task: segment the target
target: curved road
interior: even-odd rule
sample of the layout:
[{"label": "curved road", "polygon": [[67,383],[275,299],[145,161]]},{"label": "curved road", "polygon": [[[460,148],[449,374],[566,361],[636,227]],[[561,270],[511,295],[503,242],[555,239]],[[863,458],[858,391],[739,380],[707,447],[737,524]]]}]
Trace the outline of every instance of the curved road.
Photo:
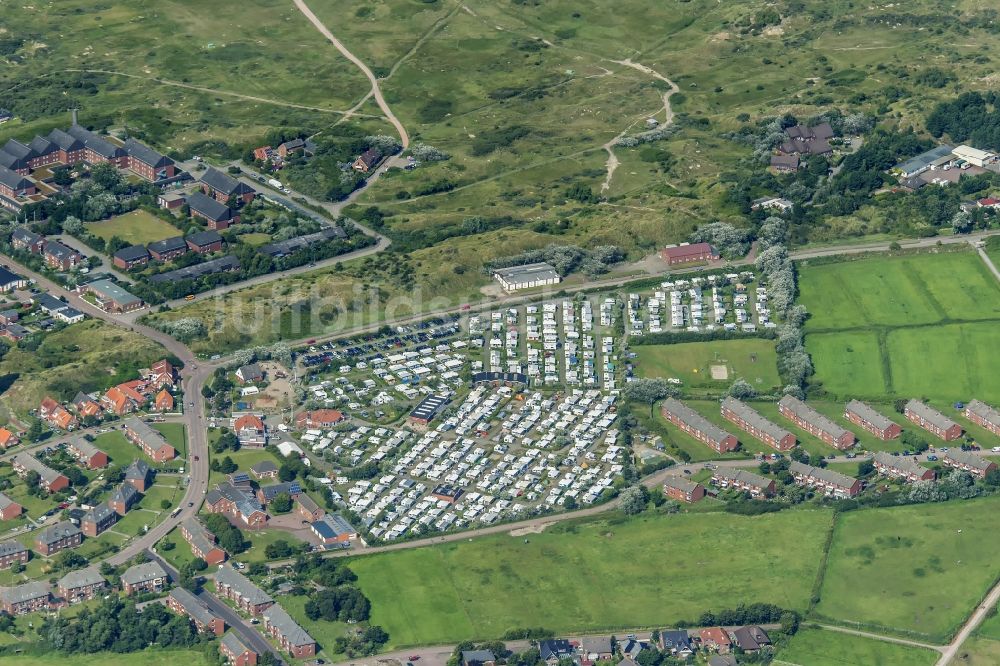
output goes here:
[{"label": "curved road", "polygon": [[389,121],[395,128],[400,138],[401,144],[404,150],[409,146],[409,135],[402,124],[391,110],[385,100],[379,87],[377,79],[368,66],[348,50],[328,29],[302,0],[292,0],[299,10],[316,28],[326,38],[367,77],[371,84],[373,96],[377,104]]}]

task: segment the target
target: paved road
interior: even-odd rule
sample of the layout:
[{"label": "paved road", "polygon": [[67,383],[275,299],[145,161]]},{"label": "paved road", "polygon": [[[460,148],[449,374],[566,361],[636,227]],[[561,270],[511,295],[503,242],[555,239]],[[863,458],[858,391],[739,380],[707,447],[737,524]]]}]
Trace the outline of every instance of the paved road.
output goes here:
[{"label": "paved road", "polygon": [[[211,611],[224,620],[227,625],[240,635],[245,642],[260,655],[270,652],[281,662],[281,656],[248,621],[243,618],[204,587],[198,596],[208,606]],[[151,560],[157,561],[167,572],[175,584],[180,578],[179,571],[151,549],[146,549],[145,554]]]},{"label": "paved road", "polygon": [[932,650],[938,652],[942,652],[946,650],[946,646],[939,646],[912,640],[857,630],[835,625],[821,624],[820,626],[824,629],[871,639],[908,646]]},{"label": "paved road", "polygon": [[367,65],[348,50],[316,16],[303,0],[292,0],[296,6],[316,28],[327,39],[368,78],[375,101],[388,120],[395,128],[400,138],[400,142],[404,149],[409,146],[409,137],[407,131],[386,102],[382,93],[377,79]]},{"label": "paved road", "polygon": [[973,244],[984,263],[997,280],[1000,281],[1000,271],[986,252],[984,248],[980,247],[978,243],[973,242]]},{"label": "paved road", "polygon": [[90,316],[101,319],[114,326],[126,328],[158,343],[185,365],[181,372],[181,384],[185,399],[189,402],[182,420],[186,424],[189,460],[184,464],[190,480],[181,502],[182,511],[173,518],[169,517],[143,535],[137,537],[108,560],[112,565],[120,565],[156,543],[184,519],[196,513],[207,491],[209,472],[209,461],[204,406],[200,391],[215,368],[210,364],[199,362],[185,345],[164,333],[140,324],[124,322],[114,315],[106,313],[74,293],[67,290],[47,278],[9,259],[18,272],[34,280],[36,285],[57,297],[64,296],[71,306]]}]

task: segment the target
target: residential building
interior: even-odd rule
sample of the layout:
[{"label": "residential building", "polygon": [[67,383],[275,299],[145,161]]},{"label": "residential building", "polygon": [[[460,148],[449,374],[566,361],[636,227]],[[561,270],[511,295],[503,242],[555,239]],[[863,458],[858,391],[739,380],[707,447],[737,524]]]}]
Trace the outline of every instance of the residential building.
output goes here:
[{"label": "residential building", "polygon": [[755,625],[739,627],[731,632],[732,642],[745,653],[753,653],[758,651],[765,646],[771,645],[771,640],[767,633],[760,627]]},{"label": "residential building", "polygon": [[169,576],[162,566],[156,561],[150,561],[130,567],[121,576],[122,588],[126,595],[130,596],[137,593],[162,591],[169,582]]},{"label": "residential building", "polygon": [[7,293],[14,291],[16,289],[22,289],[28,286],[29,282],[27,279],[3,267],[0,267],[0,292]]},{"label": "residential building", "polygon": [[234,419],[233,428],[242,448],[262,448],[266,445],[267,441],[266,427],[263,420],[259,416],[252,414],[244,414]]},{"label": "residential building", "polygon": [[[256,493],[257,499],[264,504],[269,504],[278,495],[284,493],[289,495],[292,499],[296,499],[302,492],[301,486],[295,481],[290,482],[282,482],[259,487]],[[248,483],[250,478],[247,478]]]},{"label": "residential building", "polygon": [[85,261],[85,257],[75,250],[58,241],[46,241],[43,247],[42,255],[45,262],[48,267],[56,270],[69,271],[74,269]]},{"label": "residential building", "polygon": [[35,548],[41,555],[50,556],[60,551],[78,546],[82,543],[83,533],[74,525],[67,521],[63,521],[48,527],[35,535]]},{"label": "residential building", "polygon": [[0,447],[6,450],[20,443],[19,437],[12,432],[12,431],[5,427],[0,427]]},{"label": "residential building", "polygon": [[189,249],[183,237],[176,236],[151,243],[147,247],[149,254],[158,261],[163,262],[171,261],[187,253]]},{"label": "residential building", "polygon": [[608,660],[612,658],[614,653],[611,638],[603,636],[581,638],[580,647],[581,656],[586,660],[591,662],[601,660]]},{"label": "residential building", "polygon": [[326,512],[309,496],[303,492],[295,500],[296,511],[303,519],[311,522],[309,523],[322,519]]},{"label": "residential building", "polygon": [[187,237],[185,240],[189,248],[193,251],[200,254],[206,254],[221,251],[223,244],[223,238],[215,231],[209,230],[194,233]]},{"label": "residential building", "polygon": [[859,494],[862,488],[862,481],[825,468],[814,467],[795,461],[791,461],[789,469],[797,485],[814,488],[822,491],[827,495],[842,498],[853,498]]},{"label": "residential building", "polygon": [[930,406],[918,400],[912,399],[905,404],[904,415],[911,421],[945,441],[952,441],[961,436],[962,432],[961,426]]},{"label": "residential building", "polygon": [[295,416],[295,427],[300,430],[313,429],[325,429],[330,428],[344,421],[345,417],[340,411],[332,409],[318,409],[318,410],[302,412]]},{"label": "residential building", "polygon": [[23,511],[23,507],[4,493],[0,492],[0,520],[11,520],[21,515]]},{"label": "residential building", "polygon": [[352,164],[354,170],[364,173],[368,173],[378,164],[382,157],[381,152],[373,147],[361,153]]},{"label": "residential building", "polygon": [[255,651],[248,647],[235,632],[231,631],[224,635],[220,642],[219,648],[220,652],[226,659],[230,666],[256,666],[258,655]]},{"label": "residential building", "polygon": [[493,651],[486,649],[480,650],[463,650],[461,653],[461,660],[462,666],[495,666],[496,662],[496,658]]},{"label": "residential building", "polygon": [[216,169],[208,167],[200,178],[200,184],[204,193],[210,195],[221,203],[226,203],[235,197],[239,204],[248,203],[255,197],[256,191],[253,187]]},{"label": "residential building", "polygon": [[143,301],[115,283],[107,279],[101,279],[86,284],[81,288],[87,293],[93,296],[98,306],[107,313],[124,313],[141,309],[144,305]]},{"label": "residential building", "polygon": [[161,193],[157,197],[157,205],[161,208],[168,210],[174,210],[182,207],[186,202],[186,196],[183,192],[170,191]]},{"label": "residential building", "polygon": [[10,615],[16,616],[48,609],[51,597],[49,587],[46,583],[35,581],[13,587],[0,589],[0,609]]},{"label": "residential building", "polygon": [[176,370],[170,362],[164,358],[152,364],[147,374],[146,372],[146,379],[150,386],[157,388],[170,386],[171,387],[175,386],[177,375]]},{"label": "residential building", "polygon": [[310,528],[313,533],[320,541],[324,545],[345,544],[358,537],[357,531],[344,518],[337,514],[325,514],[323,517],[311,523]]},{"label": "residential building", "polygon": [[268,460],[263,460],[251,466],[250,471],[256,478],[261,480],[266,479],[277,479],[279,468],[275,462]]},{"label": "residential building", "polygon": [[125,141],[124,150],[128,156],[127,167],[143,179],[152,182],[171,178],[176,175],[176,167],[174,161],[133,138],[129,138]]},{"label": "residential building", "polygon": [[865,403],[857,400],[851,400],[845,407],[845,418],[868,431],[883,441],[887,441],[900,436],[902,429],[899,425],[883,415]]},{"label": "residential building", "polygon": [[785,132],[788,138],[779,148],[782,153],[802,155],[824,155],[833,152],[828,140],[834,137],[833,129],[828,122],[824,122],[812,127],[801,125],[786,128]]},{"label": "residential building", "polygon": [[16,228],[12,233],[11,238],[11,244],[15,249],[34,254],[41,254],[45,243],[45,237],[31,231],[25,227],[21,226]]},{"label": "residential building", "polygon": [[254,384],[264,379],[264,373],[260,366],[256,363],[252,363],[239,367],[235,372],[235,376],[240,383],[245,385],[250,384]]},{"label": "residential building", "polygon": [[289,653],[293,658],[300,659],[314,656],[316,652],[316,641],[279,605],[273,604],[262,612],[263,626],[266,633],[276,640],[283,650]]},{"label": "residential building", "polygon": [[88,469],[92,470],[102,468],[107,466],[109,462],[107,454],[99,449],[81,435],[73,438],[68,444],[67,451],[79,462]]},{"label": "residential building", "polygon": [[844,450],[853,446],[855,442],[855,435],[834,422],[829,418],[821,414],[801,400],[791,395],[785,395],[778,401],[779,413],[811,434],[837,449]]},{"label": "residential building", "polygon": [[260,502],[251,490],[245,490],[225,481],[206,493],[205,506],[210,513],[220,513],[226,515],[229,519],[240,527],[251,529],[257,529],[266,527],[268,516],[262,509]]},{"label": "residential building", "polygon": [[52,398],[48,396],[41,401],[39,409],[39,417],[48,423],[52,428],[68,431],[74,429],[78,424],[77,419],[66,409]]},{"label": "residential building", "polygon": [[551,666],[555,666],[562,659],[572,659],[575,653],[575,649],[572,643],[565,639],[538,640],[538,647],[540,659]]},{"label": "residential building", "polygon": [[145,492],[152,482],[152,471],[149,465],[144,460],[136,459],[125,469],[125,482],[131,485],[139,492]]},{"label": "residential building", "polygon": [[30,453],[23,452],[15,455],[10,461],[14,470],[21,478],[25,478],[32,472],[36,472],[39,477],[38,485],[50,493],[54,493],[69,487],[69,480],[66,476],[42,463]]},{"label": "residential building", "polygon": [[964,471],[969,473],[973,476],[979,478],[985,478],[986,475],[997,469],[996,463],[982,456],[969,452],[953,449],[949,449],[941,459],[941,461],[945,466]]},{"label": "residential building", "polygon": [[974,423],[986,429],[996,435],[1000,435],[1000,411],[993,407],[977,399],[974,399],[965,405],[964,416]]},{"label": "residential building", "polygon": [[120,517],[118,513],[107,504],[101,503],[95,506],[84,513],[80,520],[80,528],[86,536],[92,538],[96,537],[114,525]]},{"label": "residential building", "polygon": [[[239,214],[224,204],[215,199],[200,192],[195,192],[188,197],[187,202],[191,215],[204,220],[210,230],[217,231],[226,229],[231,225],[239,222]],[[199,250],[192,247],[188,238],[188,245],[197,252],[209,252],[218,250]],[[221,243],[218,249],[221,249]]]},{"label": "residential building", "polygon": [[683,659],[685,659],[694,653],[694,648],[692,644],[691,637],[686,630],[668,630],[664,629],[659,632],[660,637],[659,644],[661,650],[669,655]]},{"label": "residential building", "polygon": [[186,589],[178,587],[171,590],[166,601],[167,607],[176,613],[187,616],[194,624],[199,633],[210,633],[220,637],[225,631],[226,626],[224,620],[211,611],[205,603],[192,593]]},{"label": "residential building", "polygon": [[798,155],[772,155],[770,158],[770,167],[779,173],[793,173],[799,170],[800,164]]},{"label": "residential building", "polygon": [[96,569],[89,568],[70,572],[59,579],[56,585],[58,595],[68,603],[74,603],[95,598],[108,585],[105,579]]},{"label": "residential building", "polygon": [[122,249],[114,253],[112,259],[115,266],[121,269],[126,270],[147,265],[150,260],[150,254],[144,245],[133,245]]},{"label": "residential building", "polygon": [[126,480],[114,490],[108,500],[108,506],[116,512],[120,516],[124,516],[142,498],[135,485]]},{"label": "residential building", "polygon": [[156,395],[154,399],[153,406],[154,410],[160,412],[169,412],[174,410],[175,406],[175,401],[172,395],[165,389],[161,389]]},{"label": "residential building", "polygon": [[670,245],[663,249],[660,253],[663,259],[671,266],[681,264],[686,264],[700,262],[708,262],[720,259],[719,251],[708,243],[702,242],[700,243],[682,243],[678,245]]},{"label": "residential building", "polygon": [[705,487],[699,483],[696,483],[682,477],[670,475],[664,480],[663,491],[667,497],[674,500],[692,503],[704,498],[705,494]]},{"label": "residential building", "polygon": [[27,563],[29,556],[27,547],[23,544],[13,539],[0,542],[0,569],[6,569],[12,566],[16,562],[23,564]]},{"label": "residential building", "polygon": [[780,451],[788,451],[795,446],[796,440],[793,434],[765,418],[756,411],[744,403],[731,397],[725,397],[721,404],[721,412],[724,417],[758,439]]},{"label": "residential building", "polygon": [[260,253],[276,258],[288,256],[300,250],[333,240],[346,238],[346,233],[339,227],[327,227],[317,232],[303,235],[264,245],[259,248]]},{"label": "residential building", "polygon": [[730,488],[748,493],[754,498],[768,497],[775,493],[775,481],[743,469],[734,469],[718,468],[713,471],[712,478],[713,483],[723,488]]},{"label": "residential building", "polygon": [[219,596],[234,603],[240,610],[253,616],[259,616],[275,602],[272,598],[248,579],[228,565],[220,565],[215,576],[216,590]]},{"label": "residential building", "polygon": [[702,646],[706,649],[714,651],[723,654],[730,653],[732,642],[726,630],[721,627],[710,627],[699,630],[699,636]]},{"label": "residential building", "polygon": [[497,269],[493,271],[493,276],[507,293],[517,290],[559,284],[561,281],[561,277],[554,267],[547,263],[541,262]]},{"label": "residential building", "polygon": [[661,413],[670,422],[719,453],[724,453],[736,450],[739,445],[736,437],[706,419],[695,411],[678,400],[673,398],[668,398],[661,404]]},{"label": "residential building", "polygon": [[909,482],[913,482],[921,480],[934,480],[936,475],[934,471],[918,464],[913,458],[906,456],[894,456],[884,452],[876,452],[873,457],[873,464],[877,472],[882,475],[903,480]]},{"label": "residential building", "polygon": [[123,425],[123,432],[128,440],[140,447],[146,455],[156,462],[160,463],[175,459],[176,451],[164,438],[161,434],[139,418],[133,417],[126,420]]},{"label": "residential building", "polygon": [[207,529],[197,517],[191,517],[184,520],[181,524],[181,533],[191,548],[193,555],[205,561],[208,565],[213,566],[220,564],[226,560],[226,552],[217,544],[215,535]]}]

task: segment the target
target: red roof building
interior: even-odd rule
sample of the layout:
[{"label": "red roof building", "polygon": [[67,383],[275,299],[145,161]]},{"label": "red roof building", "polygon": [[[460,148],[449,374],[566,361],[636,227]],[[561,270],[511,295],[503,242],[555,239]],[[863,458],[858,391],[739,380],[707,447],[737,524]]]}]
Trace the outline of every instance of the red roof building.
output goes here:
[{"label": "red roof building", "polygon": [[672,265],[689,263],[718,260],[720,256],[717,250],[708,243],[682,244],[665,248],[661,252],[661,256],[667,261],[668,265]]}]

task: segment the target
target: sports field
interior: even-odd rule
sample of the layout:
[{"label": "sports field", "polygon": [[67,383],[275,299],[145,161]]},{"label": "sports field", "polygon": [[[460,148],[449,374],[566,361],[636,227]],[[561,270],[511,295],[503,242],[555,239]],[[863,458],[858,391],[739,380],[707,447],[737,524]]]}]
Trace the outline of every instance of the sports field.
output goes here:
[{"label": "sports field", "polygon": [[1000,543],[1000,498],[985,499],[852,512],[839,516],[816,612],[820,616],[847,623],[859,623],[882,628],[886,631],[916,636],[925,640],[942,643],[955,631],[1000,572],[994,555]]},{"label": "sports field", "polygon": [[146,244],[167,238],[183,235],[181,231],[166,221],[159,218],[144,210],[139,209],[102,221],[87,225],[87,230],[92,234],[106,240],[116,236],[131,244]]},{"label": "sports field", "polygon": [[352,559],[350,565],[373,605],[372,623],[385,627],[395,646],[446,643],[467,639],[497,637],[514,627],[541,626],[559,632],[669,625],[696,618],[702,611],[758,601],[803,610],[808,601],[830,517],[829,513],[803,510],[750,518],[723,514],[689,514],[567,523],[538,534],[515,537],[504,535]]},{"label": "sports field", "polygon": [[917,666],[934,664],[939,655],[931,650],[896,644],[828,630],[807,628],[802,629],[792,638],[787,646],[777,652],[775,660],[776,664],[793,664],[797,666]]},{"label": "sports field", "polygon": [[[642,377],[679,378],[689,387],[716,387],[729,386],[736,378],[743,378],[764,393],[780,385],[774,341],[763,339],[748,339],[659,345],[637,345],[631,350],[637,354],[637,373]],[[724,376],[717,380],[712,379],[712,366],[724,370]]]},{"label": "sports field", "polygon": [[988,401],[1000,401],[1000,358],[988,351],[1000,344],[1000,285],[974,251],[952,251],[944,253],[871,258],[810,266],[806,262],[800,266],[800,301],[809,311],[806,345],[817,371],[813,380],[839,399],[925,396],[948,401],[965,400],[975,397]]}]

